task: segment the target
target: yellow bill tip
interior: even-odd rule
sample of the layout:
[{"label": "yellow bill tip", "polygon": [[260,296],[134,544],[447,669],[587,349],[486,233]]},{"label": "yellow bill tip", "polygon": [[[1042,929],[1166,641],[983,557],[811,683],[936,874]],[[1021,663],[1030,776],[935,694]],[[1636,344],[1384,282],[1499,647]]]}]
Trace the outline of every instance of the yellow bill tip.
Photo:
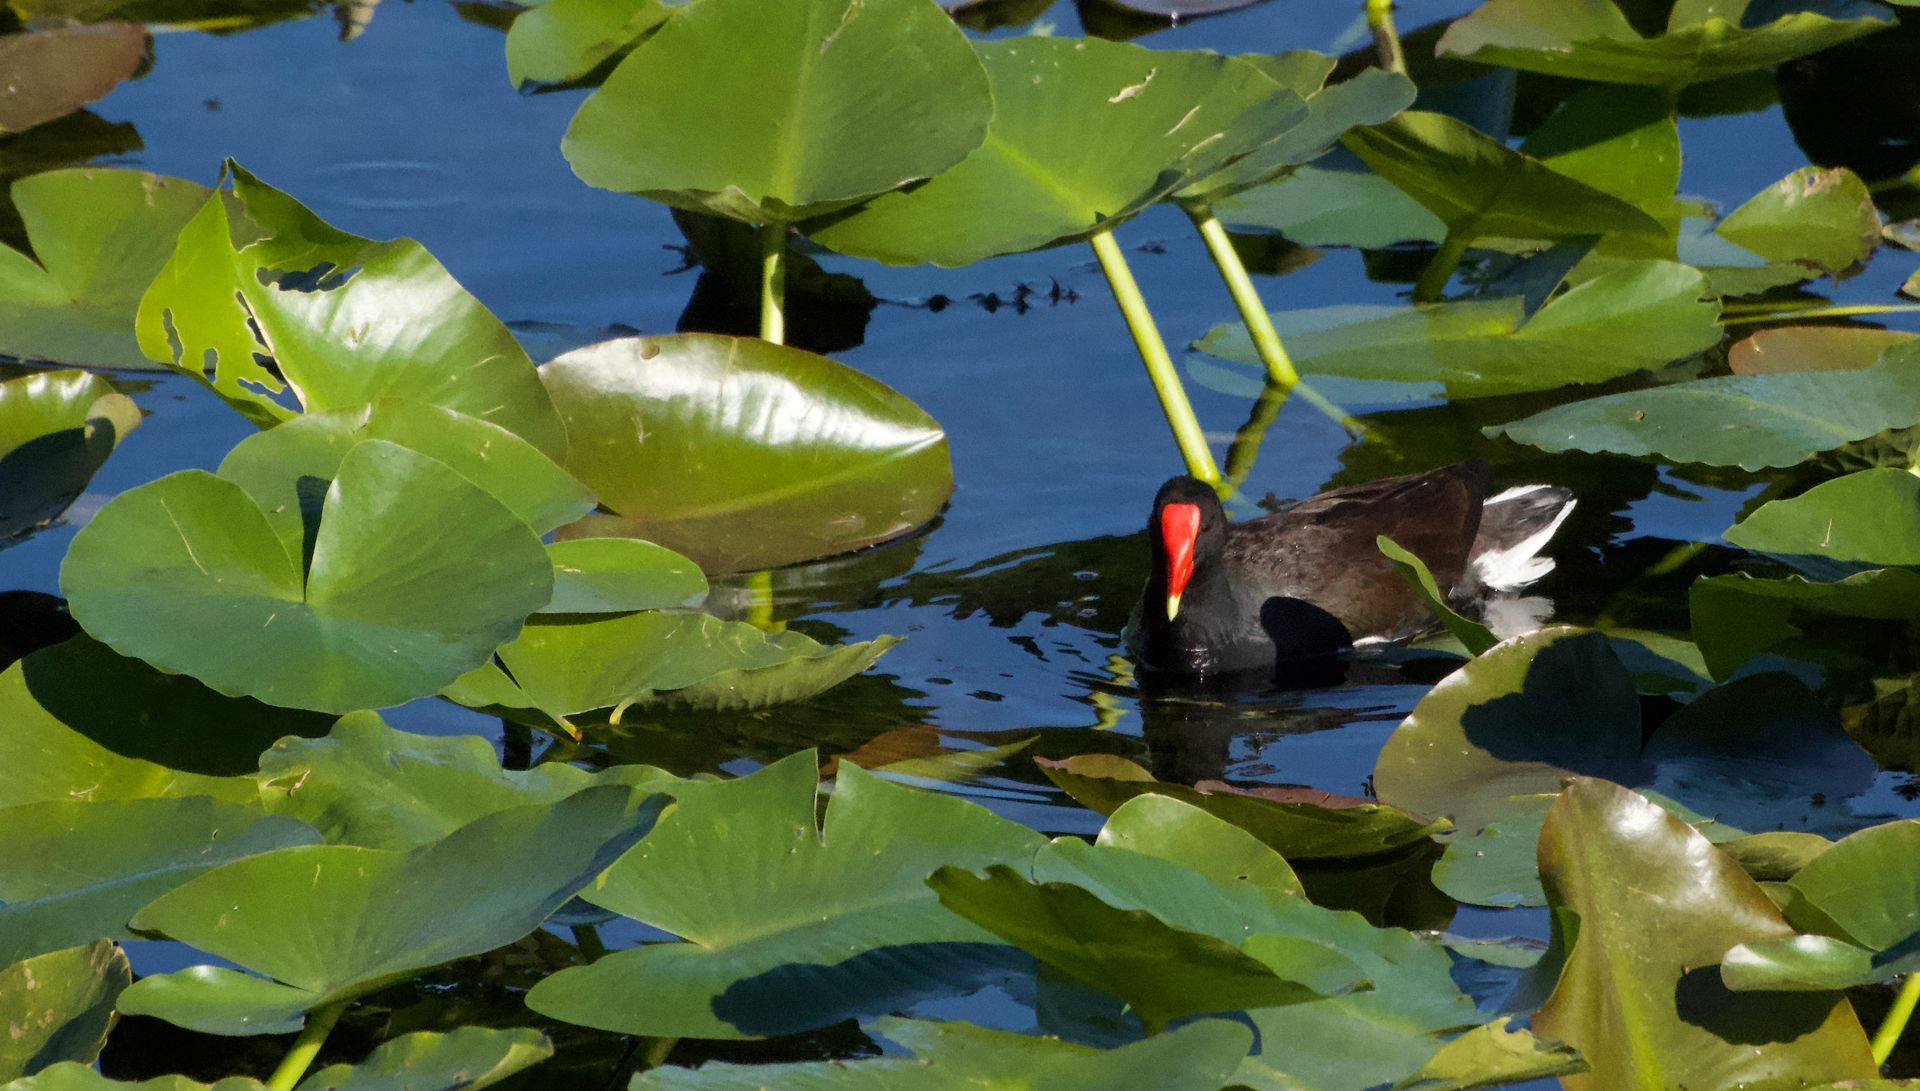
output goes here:
[{"label": "yellow bill tip", "polygon": [[1181,602],[1181,596],[1177,594],[1168,595],[1166,606],[1167,606],[1166,615],[1169,621],[1173,620],[1177,615],[1179,611]]}]

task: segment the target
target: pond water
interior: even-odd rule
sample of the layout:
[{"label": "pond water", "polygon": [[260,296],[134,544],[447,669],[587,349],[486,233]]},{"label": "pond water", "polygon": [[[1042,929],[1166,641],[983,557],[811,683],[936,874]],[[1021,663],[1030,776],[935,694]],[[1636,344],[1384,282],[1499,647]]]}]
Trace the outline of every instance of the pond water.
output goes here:
[{"label": "pond water", "polygon": [[[1119,631],[1145,577],[1144,516],[1157,485],[1181,464],[1131,341],[1088,249],[1076,246],[981,262],[959,270],[895,269],[824,255],[826,268],[858,275],[878,299],[859,345],[833,355],[903,391],[948,429],[958,487],[947,513],[927,531],[879,549],[775,575],[775,617],[818,637],[907,636],[872,672],[801,706],[692,724],[638,722],[583,762],[645,761],[678,771],[743,771],[797,749],[905,755],[1011,747],[999,760],[947,760],[951,778],[929,781],[1050,832],[1091,832],[1098,816],[1067,805],[1026,758],[1103,751],[1126,754],[1177,780],[1217,777],[1363,794],[1383,740],[1423,693],[1433,673],[1360,661],[1335,687],[1221,697],[1142,694],[1121,654]],[[151,71],[94,107],[103,117],[136,126],[145,150],[105,161],[212,183],[226,155],[346,230],[372,237],[414,236],[525,339],[536,361],[623,329],[662,333],[679,327],[700,273],[683,269],[682,238],[664,207],[580,184],[559,153],[560,135],[585,92],[520,96],[507,83],[500,30],[446,2],[386,0],[363,35],[345,43],[325,15],[238,34],[160,34]],[[1546,455],[1478,435],[1502,408],[1401,405],[1372,418],[1398,445],[1359,444],[1306,404],[1294,403],[1273,424],[1235,513],[1258,514],[1247,498],[1305,496],[1333,484],[1422,469],[1477,453],[1494,460],[1498,487],[1545,480],[1575,487],[1581,504],[1552,549],[1561,565],[1543,586],[1564,619],[1684,629],[1686,584],[1732,562],[1711,550],[1663,577],[1644,572],[1680,542],[1718,540],[1755,486],[1627,458]],[[142,374],[121,384],[150,415],[59,528],[4,553],[4,587],[52,591],[74,527],[105,498],[181,467],[211,468],[251,427],[190,381]],[[1176,210],[1162,206],[1119,232],[1169,343],[1178,348],[1234,314],[1198,239]],[[1777,106],[1750,114],[1683,120],[1683,191],[1731,208],[1807,160]],[[1344,52],[1364,43],[1357,5],[1277,0],[1153,34],[1152,46]],[[1260,279],[1273,308],[1395,302],[1409,285],[1373,279],[1362,253],[1334,249],[1292,273]],[[417,702],[390,718],[410,731],[500,733],[498,723],[438,702]],[[1188,383],[1217,453],[1225,451],[1251,402]],[[1858,278],[1818,289],[1840,301],[1885,300],[1908,270],[1886,253]],[[1901,792],[1913,778],[1889,772],[1840,825],[1920,812]],[[1478,934],[1544,933],[1543,914],[1462,910],[1452,929]],[[1460,14],[1471,4],[1412,0],[1400,6],[1403,30]],[[1074,5],[1062,2],[1038,20],[1062,36],[1084,32]],[[166,950],[140,944],[137,970],[177,965]],[[991,1018],[977,997],[972,1008],[928,1013]],[[1904,314],[1887,325],[1920,329]]]}]

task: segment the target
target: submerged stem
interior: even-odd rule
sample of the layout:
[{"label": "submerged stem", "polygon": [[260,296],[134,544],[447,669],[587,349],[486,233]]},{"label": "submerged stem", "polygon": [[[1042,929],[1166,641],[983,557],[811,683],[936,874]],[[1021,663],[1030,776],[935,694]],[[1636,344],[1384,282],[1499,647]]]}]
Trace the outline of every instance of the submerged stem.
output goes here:
[{"label": "submerged stem", "polygon": [[1404,54],[1393,18],[1393,0],[1366,0],[1366,16],[1373,35],[1380,67],[1405,75],[1407,71]]},{"label": "submerged stem", "polygon": [[762,252],[761,305],[760,338],[778,344],[785,344],[785,290],[787,255],[787,226],[783,223],[768,223],[759,228]]},{"label": "submerged stem", "polygon": [[1872,1055],[1876,1066],[1885,1064],[1902,1034],[1920,998],[1920,972],[1907,976],[1892,1006],[1872,1039]]},{"label": "submerged stem", "polygon": [[291,1091],[305,1074],[350,1001],[342,1001],[309,1011],[305,1026],[267,1083],[268,1091]]},{"label": "submerged stem", "polygon": [[[1263,402],[1270,397],[1278,398],[1266,422],[1270,426],[1291,392],[1297,389],[1302,398],[1340,425],[1352,437],[1362,437],[1365,431],[1356,418],[1317,392],[1300,377],[1284,347],[1267,310],[1227,230],[1207,204],[1197,203],[1182,206],[1200,233],[1235,302],[1236,307],[1267,372],[1268,385],[1261,395]],[[1246,428],[1236,440],[1236,451],[1244,441]],[[1256,453],[1260,442],[1256,437],[1252,446]]]},{"label": "submerged stem", "polygon": [[1208,444],[1163,340],[1121,250],[1109,228],[1095,233],[1089,240],[1130,329],[1190,475],[1214,485],[1222,479]]},{"label": "submerged stem", "polygon": [[1413,297],[1416,302],[1436,302],[1441,299],[1446,285],[1461,262],[1472,236],[1471,232],[1466,230],[1450,230],[1434,255],[1420,275],[1414,287]]},{"label": "submerged stem", "polygon": [[583,956],[589,963],[597,961],[607,954],[607,950],[595,927],[588,923],[571,927],[577,946]]},{"label": "submerged stem", "polygon": [[768,570],[757,570],[746,574],[741,588],[747,597],[744,621],[760,630],[771,634],[783,631],[786,627],[775,617],[775,596],[772,572]]},{"label": "submerged stem", "polygon": [[1729,326],[1739,324],[1756,324],[1793,319],[1855,317],[1884,314],[1920,312],[1920,304],[1862,304],[1798,309],[1787,307],[1752,313],[1737,312],[1729,314],[1723,311],[1722,323]]}]

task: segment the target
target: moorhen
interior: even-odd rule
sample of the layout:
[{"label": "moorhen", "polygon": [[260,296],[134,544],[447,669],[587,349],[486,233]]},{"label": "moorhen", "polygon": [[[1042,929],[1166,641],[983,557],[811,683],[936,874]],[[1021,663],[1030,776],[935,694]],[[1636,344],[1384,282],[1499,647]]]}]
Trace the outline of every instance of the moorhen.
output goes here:
[{"label": "moorhen", "polygon": [[1425,473],[1389,478],[1319,494],[1267,516],[1230,524],[1214,490],[1193,476],[1169,479],[1155,498],[1148,526],[1153,570],[1128,626],[1127,643],[1138,664],[1150,672],[1189,676],[1228,675],[1334,655],[1350,645],[1410,637],[1434,622],[1428,609],[1377,548],[1376,537],[1385,535],[1424,560],[1451,602],[1486,615],[1493,606],[1517,601],[1509,594],[1549,573],[1554,562],[1538,554],[1575,505],[1569,490],[1549,485],[1525,485],[1486,498],[1490,467],[1476,459]]}]

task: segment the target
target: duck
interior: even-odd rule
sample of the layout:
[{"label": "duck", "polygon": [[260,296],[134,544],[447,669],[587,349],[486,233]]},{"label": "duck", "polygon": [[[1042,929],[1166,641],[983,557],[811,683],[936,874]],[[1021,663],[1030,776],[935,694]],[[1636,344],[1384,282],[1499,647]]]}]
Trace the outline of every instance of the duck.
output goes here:
[{"label": "duck", "polygon": [[1338,655],[1357,645],[1404,641],[1436,623],[1428,608],[1377,547],[1377,537],[1386,536],[1425,561],[1450,603],[1510,629],[1532,628],[1545,615],[1545,600],[1518,598],[1516,593],[1550,573],[1555,562],[1541,553],[1576,505],[1570,490],[1546,484],[1521,485],[1487,497],[1492,470],[1483,460],[1471,460],[1436,469],[1326,491],[1259,518],[1230,522],[1215,488],[1192,476],[1175,476],[1158,489],[1148,521],[1151,573],[1124,635],[1137,667],[1157,675],[1209,678],[1261,671]]}]

